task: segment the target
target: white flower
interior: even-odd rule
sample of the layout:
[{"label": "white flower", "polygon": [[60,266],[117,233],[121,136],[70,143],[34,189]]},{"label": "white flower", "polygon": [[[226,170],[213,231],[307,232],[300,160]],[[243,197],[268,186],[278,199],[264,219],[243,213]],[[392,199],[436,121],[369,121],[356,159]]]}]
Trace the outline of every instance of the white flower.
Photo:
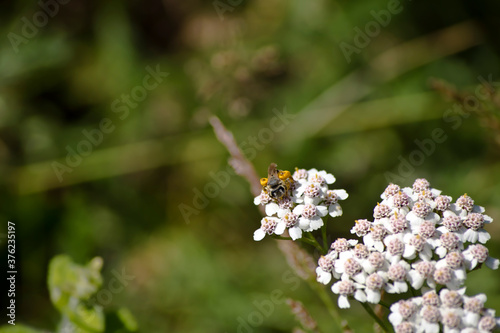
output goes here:
[{"label": "white flower", "polygon": [[418,311],[419,307],[421,303],[421,297],[419,298],[413,298],[409,300],[401,300],[391,305],[390,309],[391,313],[389,314],[388,319],[394,327],[395,327],[404,322],[416,322]]},{"label": "white flower", "polygon": [[440,219],[439,215],[432,211],[432,206],[424,201],[420,200],[412,205],[412,210],[405,216],[410,223],[412,229],[417,227],[421,225],[425,221],[427,221],[435,224]]},{"label": "white flower", "polygon": [[316,206],[312,204],[299,204],[293,209],[293,213],[300,216],[299,221],[299,227],[304,231],[308,232],[319,229],[324,225],[322,217],[326,216],[328,211],[327,207],[322,205]]},{"label": "white flower", "polygon": [[387,235],[388,233],[387,229],[382,225],[384,224],[379,224],[373,223],[370,232],[363,237],[363,242],[368,248],[378,250],[376,251],[383,252],[384,250],[384,245],[383,241]]},{"label": "white flower", "polygon": [[350,303],[348,297],[354,296],[355,299],[361,302],[366,302],[366,295],[362,289],[363,287],[362,285],[347,279],[348,280],[341,280],[332,285],[332,292],[339,295],[338,300],[338,304],[339,308],[350,308]]},{"label": "white flower", "polygon": [[352,250],[339,253],[339,257],[335,263],[335,272],[340,275],[343,280],[349,278],[359,283],[363,284],[365,283],[366,275],[361,264],[354,256]]},{"label": "white flower", "polygon": [[454,233],[452,233],[448,232],[441,235],[440,236],[439,241],[437,241],[435,252],[440,258],[444,257],[449,251],[463,250],[463,244],[460,240],[459,236],[458,236]]},{"label": "white flower", "polygon": [[265,192],[262,189],[261,194],[254,198],[254,204],[257,205],[261,205],[259,204],[265,205],[272,201],[270,196]]},{"label": "white flower", "polygon": [[472,243],[476,243],[478,241],[483,244],[487,242],[491,237],[489,233],[481,227],[485,224],[491,223],[493,220],[490,216],[479,213],[473,213],[468,214],[465,218],[463,222],[464,226],[468,228],[465,232],[463,236],[464,240]]},{"label": "white flower", "polygon": [[407,279],[407,275],[410,270],[410,265],[404,261],[400,261],[392,264],[389,268],[388,273],[388,277],[393,283],[387,283],[386,290],[389,293],[403,293],[408,290],[408,286],[406,281]]},{"label": "white flower", "polygon": [[406,250],[405,243],[403,240],[403,234],[393,234],[385,237],[383,241],[386,246],[385,256],[389,262],[393,263],[399,261],[406,253],[406,256],[411,256],[412,253],[410,251]]},{"label": "white flower", "polygon": [[431,260],[433,254],[433,250],[436,242],[436,240],[432,238],[425,238],[420,235],[406,234],[403,239],[404,243],[406,244],[405,249],[404,257],[408,259],[414,259],[418,253],[419,258],[423,260]]},{"label": "white flower", "polygon": [[367,299],[367,302],[374,304],[378,304],[381,299],[381,290],[384,289],[385,285],[387,281],[387,274],[382,272],[380,273],[373,273],[367,277],[365,283],[366,287],[365,291]]},{"label": "white flower", "polygon": [[460,216],[464,217],[469,213],[483,213],[484,211],[484,207],[474,205],[474,200],[465,194],[464,195],[458,198],[456,202],[450,205],[450,210],[451,210],[456,214]]},{"label": "white flower", "polygon": [[328,208],[329,215],[333,217],[341,216],[343,213],[342,209],[339,203],[338,204],[338,200],[345,200],[348,196],[347,192],[345,190],[341,189],[342,190],[328,190],[325,195],[324,202],[323,204],[327,206]]},{"label": "white flower", "polygon": [[481,317],[481,313],[487,300],[487,296],[484,294],[479,294],[473,297],[468,297],[464,295],[464,316],[463,321],[466,326],[471,327],[477,327]]},{"label": "white flower", "polygon": [[288,209],[283,209],[278,212],[278,217],[280,217],[282,221],[285,225],[288,230],[290,237],[294,240],[298,239],[302,237],[302,230],[299,226],[299,217]]},{"label": "white flower", "polygon": [[463,225],[463,218],[457,215],[453,212],[449,210],[443,211],[443,217],[438,224],[442,225],[436,229],[441,233],[451,232],[458,236],[461,241],[464,242],[464,234],[466,229]]},{"label": "white flower", "polygon": [[424,261],[420,260],[412,264],[412,270],[409,271],[408,276],[408,280],[413,288],[418,291],[423,285],[425,281],[430,288],[435,288],[436,284],[433,277],[436,261]]},{"label": "white flower", "polygon": [[400,191],[400,186],[396,184],[391,184],[393,183],[389,184],[381,195],[380,197],[384,200],[388,199]]},{"label": "white flower", "polygon": [[443,326],[445,333],[460,333],[463,326],[461,321],[463,316],[463,309],[457,309],[447,308],[440,310],[441,314],[441,322]]},{"label": "white flower", "polygon": [[255,231],[253,237],[255,241],[259,241],[263,239],[267,233],[270,235],[274,233],[277,235],[281,235],[285,230],[286,226],[284,222],[278,218],[274,217],[264,217],[261,221],[261,227]]},{"label": "white flower", "polygon": [[376,272],[378,273],[382,272],[386,273],[389,269],[389,263],[386,259],[383,253],[384,252],[382,252],[375,251],[370,253],[367,260],[362,262],[363,267],[365,271],[369,274]]},{"label": "white flower", "polygon": [[465,333],[488,333],[497,328],[500,323],[500,318],[495,316],[495,310],[483,308],[487,298],[483,293],[474,297],[468,297],[464,295],[465,288],[458,290],[452,290],[442,289],[438,297],[434,290],[425,293],[422,297],[416,297],[400,301],[392,305],[390,309],[389,320],[397,332],[429,332],[436,333],[440,331],[440,323],[444,332]]},{"label": "white flower", "polygon": [[308,181],[311,182],[316,182],[322,184],[332,184],[336,181],[335,177],[331,174],[326,172],[325,170],[319,171],[318,170],[313,168],[308,171]]},{"label": "white flower", "polygon": [[419,314],[421,316],[422,320],[420,324],[421,325],[420,329],[427,333],[439,333],[439,323],[441,316],[440,309],[435,306],[427,305],[422,307]]},{"label": "white flower", "polygon": [[[334,272],[335,261],[337,256],[335,252],[331,252],[331,253],[325,256],[321,256],[318,262],[318,266],[316,269],[317,277],[317,281],[321,283],[326,285],[331,281],[332,275]],[[336,275],[334,276],[337,278],[340,276]]]},{"label": "white flower", "polygon": [[463,285],[464,281],[464,276],[457,275],[455,271],[451,269],[445,264],[443,264],[443,261],[439,261],[436,265],[436,268],[433,275],[434,280],[437,284],[442,285],[446,285],[446,287],[450,289],[455,290],[459,288]]},{"label": "white flower", "polygon": [[479,264],[484,263],[488,268],[496,270],[499,266],[499,260],[489,256],[489,252],[487,248],[483,245],[479,244],[472,244],[464,251],[462,253],[465,259],[465,263],[468,270],[473,270]]}]

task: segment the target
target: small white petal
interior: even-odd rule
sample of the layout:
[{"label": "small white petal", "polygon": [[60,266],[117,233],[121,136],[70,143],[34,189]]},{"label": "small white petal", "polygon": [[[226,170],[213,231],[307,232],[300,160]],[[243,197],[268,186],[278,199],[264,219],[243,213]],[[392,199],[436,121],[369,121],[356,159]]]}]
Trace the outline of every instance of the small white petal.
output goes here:
[{"label": "small white petal", "polygon": [[328,213],[328,208],[325,206],[319,205],[321,206],[316,206],[317,212],[318,215],[322,217],[327,215]]},{"label": "small white petal", "polygon": [[297,205],[293,210],[293,213],[296,215],[301,215],[304,209],[305,205],[301,204]]},{"label": "small white petal", "polygon": [[286,223],[283,221],[279,221],[277,225],[274,232],[277,235],[282,235],[286,228]]},{"label": "small white petal", "polygon": [[253,238],[255,241],[259,241],[263,239],[264,238],[266,233],[261,229],[260,228],[258,229],[254,232]]},{"label": "small white petal", "polygon": [[391,308],[391,313],[388,317],[389,322],[395,327],[400,324],[403,320],[403,317],[397,311],[392,309],[392,305]]},{"label": "small white petal", "polygon": [[311,219],[310,227],[312,230],[316,230],[320,228],[324,225],[323,221],[320,217],[316,216]]},{"label": "small white petal", "polygon": [[342,295],[340,295],[338,299],[338,304],[339,308],[350,308],[350,303],[347,297]]},{"label": "small white petal", "polygon": [[301,238],[302,236],[302,229],[298,227],[291,227],[293,228],[289,228],[289,234],[292,239],[292,240],[296,240]]},{"label": "small white petal", "polygon": [[322,175],[325,180],[326,183],[328,184],[332,184],[336,181],[335,177],[331,174],[325,174],[327,175]]},{"label": "small white petal", "polygon": [[406,245],[404,249],[403,256],[403,257],[407,259],[411,259],[415,258],[416,254],[416,250],[414,246],[412,246]]},{"label": "small white petal", "polygon": [[408,274],[408,280],[409,280],[412,287],[417,290],[421,288],[425,280],[423,276],[415,270],[411,270]]},{"label": "small white petal", "polygon": [[445,247],[439,246],[441,247],[436,248],[435,253],[441,258],[442,258],[446,255],[447,251]]},{"label": "small white petal", "polygon": [[482,229],[478,231],[478,241],[483,244],[485,244],[491,237],[489,233]]},{"label": "small white petal", "polygon": [[365,303],[367,298],[367,297],[364,291],[359,289],[355,291],[354,298],[360,302]]},{"label": "small white petal", "polygon": [[327,284],[331,281],[332,277],[331,273],[323,271],[320,267],[317,267],[316,269],[317,277],[317,281],[325,285]]},{"label": "small white petal", "polygon": [[406,282],[402,281],[395,281],[394,283],[395,293],[406,293],[404,292],[408,291],[408,286]]},{"label": "small white petal", "polygon": [[343,200],[347,199],[349,195],[348,194],[344,189],[340,189],[342,190],[333,190],[334,193],[338,196],[339,200]]},{"label": "small white petal", "polygon": [[306,230],[310,228],[310,219],[304,218],[305,217],[300,217],[298,223],[299,228],[303,229],[301,230]]},{"label": "small white petal", "polygon": [[424,322],[423,326],[424,332],[429,333],[439,333],[440,331],[439,324],[435,323],[429,323],[425,321]]},{"label": "small white petal", "polygon": [[486,266],[494,270],[498,269],[499,265],[499,259],[491,258],[493,257],[488,257],[485,262]]},{"label": "small white petal", "polygon": [[268,204],[267,204],[265,208],[266,214],[266,215],[271,216],[275,214],[279,211],[279,207],[277,203],[272,202]]},{"label": "small white petal", "polygon": [[468,229],[464,234],[464,240],[465,240],[472,243],[476,243],[478,239],[478,233],[475,231],[471,229]]},{"label": "small white petal", "polygon": [[423,260],[428,261],[430,261],[432,257],[432,253],[433,254],[431,249],[430,246],[424,246],[423,250],[419,253],[419,257]]},{"label": "small white petal", "polygon": [[374,247],[377,251],[382,252],[384,251],[384,243],[383,245],[382,241],[375,241],[374,243]]},{"label": "small white petal", "polygon": [[436,223],[436,222],[440,220],[440,216],[436,213],[434,212],[430,212],[432,213],[429,213],[425,219],[425,220]]},{"label": "small white petal", "polygon": [[341,206],[337,203],[334,204],[329,206],[328,211],[329,211],[329,215],[333,217],[337,217],[342,215],[343,213]]},{"label": "small white petal", "polygon": [[374,304],[378,304],[380,302],[381,298],[381,294],[379,290],[366,289],[366,300],[370,303]]}]

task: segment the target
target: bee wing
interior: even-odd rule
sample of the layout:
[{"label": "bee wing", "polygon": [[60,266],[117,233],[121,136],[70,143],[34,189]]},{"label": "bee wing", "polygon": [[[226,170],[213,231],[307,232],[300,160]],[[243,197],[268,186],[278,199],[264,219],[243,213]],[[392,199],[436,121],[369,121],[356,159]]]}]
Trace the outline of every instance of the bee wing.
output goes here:
[{"label": "bee wing", "polygon": [[268,171],[268,177],[277,177],[278,175],[277,165],[275,163],[271,163],[269,166]]}]

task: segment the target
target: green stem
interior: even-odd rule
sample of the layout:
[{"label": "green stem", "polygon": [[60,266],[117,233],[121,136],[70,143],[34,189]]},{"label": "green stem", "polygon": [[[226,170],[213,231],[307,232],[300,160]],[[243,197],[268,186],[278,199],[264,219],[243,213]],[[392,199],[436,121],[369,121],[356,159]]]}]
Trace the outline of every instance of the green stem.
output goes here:
[{"label": "green stem", "polygon": [[364,302],[360,302],[360,303],[367,312],[377,323],[385,332],[389,332],[384,322],[375,314],[373,310],[368,304]]},{"label": "green stem", "polygon": [[309,285],[318,295],[325,305],[329,313],[338,327],[339,327],[341,332],[346,331],[347,325],[342,323],[342,319],[330,295],[326,290],[323,285],[320,284],[315,281],[308,280]]},{"label": "green stem", "polygon": [[275,239],[282,240],[292,240],[292,238],[290,237],[285,237],[277,235],[275,235],[271,236]]},{"label": "green stem", "polygon": [[390,305],[389,305],[386,303],[382,301],[380,301],[379,304],[384,307],[388,309],[390,309]]},{"label": "green stem", "polygon": [[326,226],[323,226],[322,229],[322,234],[323,246],[324,250],[323,254],[326,254],[328,252],[327,239]]},{"label": "green stem", "polygon": [[417,296],[416,292],[414,288],[410,286],[410,288],[409,288],[413,297],[417,297]]},{"label": "green stem", "polygon": [[324,253],[323,250],[323,248],[321,246],[311,233],[306,233],[308,238],[304,239],[305,240],[307,239],[311,242],[308,244],[312,244],[320,253]]}]

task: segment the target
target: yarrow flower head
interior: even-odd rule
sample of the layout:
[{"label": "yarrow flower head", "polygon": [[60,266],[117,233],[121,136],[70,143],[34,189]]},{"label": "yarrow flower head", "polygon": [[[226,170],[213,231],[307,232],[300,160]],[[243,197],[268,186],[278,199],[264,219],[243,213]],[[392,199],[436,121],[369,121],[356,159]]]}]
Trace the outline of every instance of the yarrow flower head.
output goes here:
[{"label": "yarrow flower head", "polygon": [[[468,272],[484,264],[491,269],[497,269],[500,261],[489,256],[488,248],[483,244],[490,238],[484,226],[493,220],[484,213],[484,208],[474,205],[474,201],[468,196],[461,196],[454,204],[450,196],[442,195],[440,191],[432,188],[426,179],[417,179],[411,188],[402,188],[395,184],[390,184],[381,195],[382,201],[375,206],[373,213],[373,221],[362,219],[356,220],[350,232],[362,238],[362,243],[345,246],[342,251],[334,250],[327,256],[322,258],[316,271],[318,281],[327,285],[333,278],[342,280],[343,284],[336,284],[332,291],[340,295],[339,306],[347,306],[346,298],[363,299],[367,302],[376,303],[380,302],[380,292],[395,293],[405,293],[411,287],[416,290],[424,288],[458,290],[464,285]],[[454,310],[444,313],[433,303],[403,316],[394,326],[403,325],[395,331],[405,331],[409,326],[416,327],[422,326],[433,332],[440,323],[451,330],[456,326],[462,315]],[[338,240],[332,244],[332,249],[339,249]],[[418,311],[419,321],[411,319]]]},{"label": "yarrow flower head", "polygon": [[[329,189],[329,185],[333,184],[336,179],[332,174],[314,169],[309,170],[296,168],[293,174],[285,170],[278,170],[273,162],[268,169],[268,178],[261,178],[262,191],[254,200],[254,205],[261,205],[265,206],[266,217],[271,220],[262,220],[261,227],[254,232],[254,240],[262,240],[266,234],[272,234],[281,235],[286,229],[293,240],[301,238],[304,232],[311,232],[324,226],[326,215],[334,217],[341,216],[343,212],[339,202],[346,199],[348,195],[344,189]],[[269,225],[269,221],[276,223],[273,230],[273,225]]]},{"label": "yarrow flower head", "polygon": [[[419,328],[418,332],[491,332],[500,327],[500,317],[495,317],[495,310],[483,308],[486,301],[486,296],[482,294],[471,297],[464,296],[465,289],[457,290],[450,290],[445,288],[441,290],[438,297],[436,292],[432,290],[425,293],[420,297],[415,297],[393,304],[390,309],[391,313],[388,317],[396,332],[417,332],[416,328]],[[409,330],[402,330],[404,324],[409,325],[413,328]]]},{"label": "yarrow flower head", "polygon": [[[384,293],[399,294],[419,292],[422,296],[399,301],[391,305],[389,319],[396,332],[490,332],[499,327],[500,321],[493,310],[483,308],[487,297],[482,294],[471,297],[466,296],[464,286],[469,272],[486,266],[491,269],[498,269],[500,261],[490,256],[486,243],[491,237],[485,227],[494,220],[466,193],[456,200],[436,189],[425,178],[418,178],[410,188],[392,184],[387,186],[373,210],[373,219],[357,219],[350,231],[360,239],[337,238],[328,249],[323,249],[313,238],[309,239],[323,255],[318,260],[316,269],[317,281],[326,285],[331,284],[331,291],[338,295],[338,307],[349,308],[351,299],[376,304],[380,303]],[[286,230],[293,240],[301,238],[305,232],[310,232],[324,227],[326,216],[337,217],[343,215],[339,201],[348,198],[346,191],[328,188],[335,182],[335,177],[325,171],[298,169],[293,173],[278,170],[273,163],[269,168],[268,177],[261,180],[263,190],[254,200],[255,205],[264,205],[266,214],[254,235],[255,240],[262,240],[267,235],[282,235]]]}]

